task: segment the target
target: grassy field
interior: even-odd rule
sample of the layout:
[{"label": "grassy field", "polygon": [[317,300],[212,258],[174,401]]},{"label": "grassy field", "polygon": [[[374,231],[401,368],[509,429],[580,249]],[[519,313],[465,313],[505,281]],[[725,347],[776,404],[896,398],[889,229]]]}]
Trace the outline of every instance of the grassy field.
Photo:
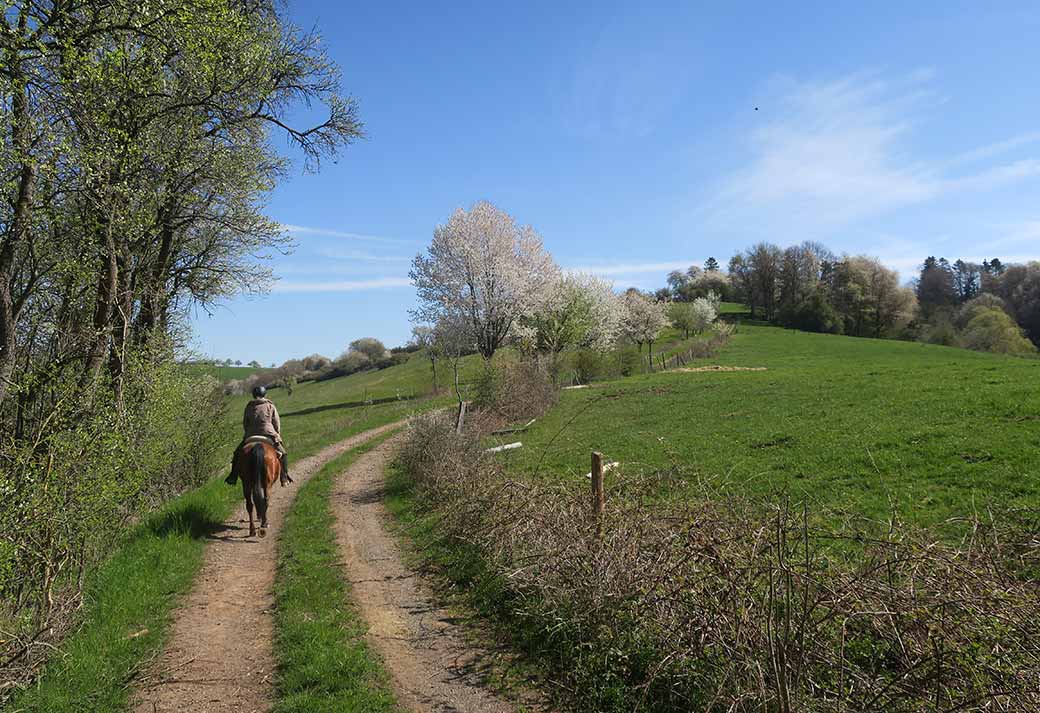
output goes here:
[{"label": "grassy field", "polygon": [[[707,363],[767,369],[754,371],[647,374],[563,394],[558,406],[523,436],[524,448],[503,454],[515,473],[582,484],[592,449],[622,463],[624,472],[663,471],[680,464],[687,478],[703,479],[731,492],[803,498],[833,515],[847,512],[883,520],[895,509],[902,519],[927,526],[986,509],[987,504],[1036,506],[1040,492],[1035,453],[1040,446],[1040,360],[1006,357],[930,345],[805,333],[770,327],[742,325],[729,346]],[[684,497],[682,486],[661,497]]]},{"label": "grassy field", "polygon": [[197,373],[205,374],[213,377],[222,382],[243,378],[247,377],[257,370],[255,368],[246,366],[222,366],[198,364],[189,364],[188,367]]},{"label": "grassy field", "polygon": [[349,589],[341,574],[340,555],[335,539],[329,496],[335,476],[344,470],[361,454],[382,442],[384,436],[331,460],[300,490],[286,519],[279,544],[279,560],[275,587],[276,607],[275,614],[278,700],[274,709],[276,713],[308,713],[312,711],[371,712],[398,710],[384,670],[363,639],[366,627],[348,601]]}]

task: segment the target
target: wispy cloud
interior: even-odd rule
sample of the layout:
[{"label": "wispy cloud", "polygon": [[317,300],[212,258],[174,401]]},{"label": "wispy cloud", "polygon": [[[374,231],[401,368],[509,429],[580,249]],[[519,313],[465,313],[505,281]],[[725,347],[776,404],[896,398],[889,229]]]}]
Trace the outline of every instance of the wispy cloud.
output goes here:
[{"label": "wispy cloud", "polygon": [[408,278],[390,277],[362,280],[334,281],[308,281],[304,282],[280,281],[274,285],[274,291],[292,293],[343,292],[347,292],[405,287],[410,286],[411,282]]},{"label": "wispy cloud", "polygon": [[[875,75],[860,74],[825,83],[775,80],[764,116],[771,117],[747,137],[752,159],[747,166],[724,181],[705,208],[710,221],[730,224],[757,220],[761,225],[826,228],[971,191],[986,191],[1040,175],[1040,160],[1028,158],[993,165],[990,159],[1040,140],[1040,134],[1025,134],[965,152],[952,161],[914,159],[907,148],[909,135],[921,128],[924,106],[933,106],[943,100],[931,89],[930,73],[922,73],[894,82]],[[988,162],[968,173],[955,170],[968,163]]]},{"label": "wispy cloud", "polygon": [[1029,132],[1000,141],[965,152],[954,158],[951,164],[970,163],[991,158],[1032,144],[1040,143],[1040,131],[1035,132]]},{"label": "wispy cloud", "polygon": [[568,272],[589,274],[599,276],[610,276],[629,275],[645,273],[664,273],[676,270],[684,270],[697,262],[689,259],[689,261],[681,261],[650,263],[622,263],[574,266],[565,268]]},{"label": "wispy cloud", "polygon": [[380,255],[368,252],[353,250],[345,250],[334,247],[323,247],[315,250],[318,255],[340,261],[354,261],[384,263],[405,263],[410,262],[412,258],[404,256],[388,255]]},{"label": "wispy cloud", "polygon": [[403,240],[394,238],[342,231],[331,229],[317,227],[303,226],[292,224],[282,224],[282,227],[289,233],[293,235],[310,235],[340,238],[352,240],[396,244],[407,244],[414,241]]}]

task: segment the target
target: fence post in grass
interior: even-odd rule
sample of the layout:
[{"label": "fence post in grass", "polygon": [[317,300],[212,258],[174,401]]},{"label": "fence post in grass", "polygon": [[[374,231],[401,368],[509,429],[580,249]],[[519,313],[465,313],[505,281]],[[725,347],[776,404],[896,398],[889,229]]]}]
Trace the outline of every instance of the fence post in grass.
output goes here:
[{"label": "fence post in grass", "polygon": [[466,413],[466,401],[459,401],[459,407],[457,417],[456,430],[456,434],[461,434],[463,429],[464,421]]},{"label": "fence post in grass", "polygon": [[605,511],[604,473],[602,453],[593,451],[591,455],[591,474],[592,506],[593,516],[596,521],[596,529],[597,537],[602,537],[602,522]]}]

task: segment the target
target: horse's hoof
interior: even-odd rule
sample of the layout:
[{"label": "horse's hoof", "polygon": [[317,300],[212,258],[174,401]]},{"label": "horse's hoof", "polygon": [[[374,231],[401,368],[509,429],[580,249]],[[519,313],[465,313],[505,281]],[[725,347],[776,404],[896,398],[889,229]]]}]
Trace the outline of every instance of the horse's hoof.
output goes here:
[{"label": "horse's hoof", "polygon": [[251,529],[249,535],[251,537],[257,536],[256,535],[256,531],[253,529]]},{"label": "horse's hoof", "polygon": [[260,528],[259,533],[259,537],[262,538],[266,537],[266,528]]}]

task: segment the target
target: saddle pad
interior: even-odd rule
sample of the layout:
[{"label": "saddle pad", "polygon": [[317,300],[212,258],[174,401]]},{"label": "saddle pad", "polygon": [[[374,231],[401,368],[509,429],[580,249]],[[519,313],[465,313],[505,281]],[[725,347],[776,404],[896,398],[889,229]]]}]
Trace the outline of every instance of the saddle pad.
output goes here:
[{"label": "saddle pad", "polygon": [[275,448],[275,444],[272,438],[262,435],[255,435],[246,438],[243,442],[243,446],[255,443],[265,443]]}]

